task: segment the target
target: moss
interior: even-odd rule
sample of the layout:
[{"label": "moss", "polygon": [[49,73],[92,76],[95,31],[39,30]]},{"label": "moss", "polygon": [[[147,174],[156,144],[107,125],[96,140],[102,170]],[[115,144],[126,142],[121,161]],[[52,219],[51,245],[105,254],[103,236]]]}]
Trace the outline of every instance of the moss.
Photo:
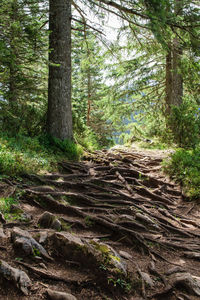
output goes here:
[{"label": "moss", "polygon": [[120,257],[114,256],[110,254],[109,255],[110,258],[119,262],[120,262]]},{"label": "moss", "polygon": [[69,231],[72,227],[73,225],[68,223],[61,219],[59,220],[61,223],[61,229],[64,231]]}]

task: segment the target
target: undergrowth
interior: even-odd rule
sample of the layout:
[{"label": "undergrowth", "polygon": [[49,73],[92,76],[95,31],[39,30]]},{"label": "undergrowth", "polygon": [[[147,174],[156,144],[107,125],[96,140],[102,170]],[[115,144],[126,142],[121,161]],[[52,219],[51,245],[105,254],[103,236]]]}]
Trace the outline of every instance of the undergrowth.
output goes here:
[{"label": "undergrowth", "polygon": [[45,135],[37,137],[30,137],[19,135],[14,137],[4,134],[0,134],[0,174],[12,176],[20,175],[26,173],[33,173],[45,170],[52,171],[57,169],[58,162],[62,160],[78,160],[82,153],[82,148],[74,143],[70,141],[60,141],[56,139],[52,139]]},{"label": "undergrowth", "polygon": [[173,178],[181,183],[183,187],[184,191],[188,197],[190,197],[194,199],[200,199],[200,146],[196,148],[191,150],[182,149],[178,149],[176,152],[171,155],[171,159],[164,162],[164,170]]},{"label": "undergrowth", "polygon": [[3,213],[9,213],[10,211],[10,209],[11,205],[16,204],[17,204],[17,202],[14,198],[10,197],[6,197],[8,198],[0,198],[0,212]]}]

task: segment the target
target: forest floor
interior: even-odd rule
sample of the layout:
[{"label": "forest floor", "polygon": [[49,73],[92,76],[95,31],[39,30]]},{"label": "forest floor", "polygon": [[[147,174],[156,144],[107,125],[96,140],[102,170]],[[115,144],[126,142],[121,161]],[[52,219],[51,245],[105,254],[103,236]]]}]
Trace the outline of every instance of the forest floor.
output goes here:
[{"label": "forest floor", "polygon": [[81,162],[60,162],[60,172],[40,175],[25,175],[22,181],[5,179],[0,182],[0,198],[17,197],[19,204],[11,206],[11,213],[7,215],[0,214],[0,221],[2,225],[0,229],[0,299],[16,300],[21,299],[60,299],[133,300],[152,299],[185,300],[200,299],[200,208],[198,203],[188,201],[182,194],[180,186],[171,181],[161,170],[162,159],[168,155],[167,151],[129,149],[119,147],[104,151],[97,151],[91,154],[87,153]]}]

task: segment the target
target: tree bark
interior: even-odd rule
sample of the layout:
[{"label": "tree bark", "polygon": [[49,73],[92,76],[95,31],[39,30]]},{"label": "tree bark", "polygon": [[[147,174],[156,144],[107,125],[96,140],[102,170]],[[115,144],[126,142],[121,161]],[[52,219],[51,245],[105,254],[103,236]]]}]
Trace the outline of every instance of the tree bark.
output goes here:
[{"label": "tree bark", "polygon": [[71,97],[71,0],[49,0],[49,28],[50,32],[49,41],[49,70],[48,93],[48,105],[47,126],[47,130],[50,135],[56,138],[63,140],[67,139],[72,140],[73,138],[72,120]]},{"label": "tree bark", "polygon": [[165,99],[166,105],[166,115],[170,115],[171,110],[172,98],[172,64],[172,58],[171,45],[169,45],[168,54],[167,52],[166,59],[166,78],[165,89],[166,95]]},{"label": "tree bark", "polygon": [[180,68],[181,58],[182,54],[182,50],[180,44],[180,42],[176,36],[173,41],[173,48],[172,52],[173,58],[172,66],[173,74],[173,78],[172,85],[173,83],[172,89],[172,93],[173,105],[178,106],[180,106],[182,103],[183,91],[183,80]]},{"label": "tree bark", "polygon": [[[183,80],[180,68],[181,62],[182,50],[179,38],[177,34],[173,39],[168,48],[168,52],[166,56],[166,83],[165,85],[166,95],[165,99],[166,103],[166,115],[169,116],[171,112],[171,107],[174,106],[179,106],[182,104],[183,92]],[[181,15],[182,13],[182,6],[183,8],[182,0],[176,0],[174,6],[174,10],[177,15]]]}]

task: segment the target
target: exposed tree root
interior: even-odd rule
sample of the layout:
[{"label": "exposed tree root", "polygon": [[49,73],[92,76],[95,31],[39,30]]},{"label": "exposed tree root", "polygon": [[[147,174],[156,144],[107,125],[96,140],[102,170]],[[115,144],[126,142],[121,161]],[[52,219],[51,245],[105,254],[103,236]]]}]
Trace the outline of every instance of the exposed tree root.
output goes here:
[{"label": "exposed tree root", "polygon": [[[162,176],[157,177],[153,174],[160,172],[160,158],[152,157],[138,153],[132,153],[120,150],[112,150],[108,151],[97,151],[92,154],[87,154],[84,162],[64,162],[60,164],[64,173],[55,173],[43,175],[26,175],[33,185],[23,185],[25,192],[21,198],[23,204],[35,207],[40,211],[48,211],[54,214],[56,219],[60,222],[60,230],[73,232],[74,236],[81,238],[87,237],[89,241],[104,241],[109,246],[129,249],[140,257],[146,257],[148,263],[145,270],[140,266],[140,261],[136,261],[134,255],[128,262],[134,271],[139,283],[135,282],[136,290],[140,288],[143,299],[174,299],[172,295],[176,287],[169,284],[167,277],[162,271],[162,265],[166,268],[170,265],[179,266],[179,259],[199,261],[200,241],[200,224],[197,218],[192,219],[189,215],[194,208],[193,204],[190,208],[181,207],[183,200],[183,196],[178,186]],[[17,262],[39,278],[62,282],[76,287],[89,284],[90,280],[77,283],[77,280],[70,279],[53,274],[46,270],[34,267],[24,262]],[[26,227],[33,226],[28,231],[39,235],[43,230],[37,226],[37,222],[17,222],[3,224],[5,231],[15,226]],[[154,281],[159,280],[156,288],[150,287],[144,281],[144,272],[149,272]],[[119,275],[118,281],[110,280],[115,287],[129,288],[129,278],[126,283]],[[81,264],[69,258],[66,264],[79,268]],[[191,264],[187,267],[197,274],[197,268]],[[100,266],[105,272],[107,267],[106,262]],[[121,293],[119,297],[115,295],[112,299],[123,299]],[[45,229],[46,233],[52,232],[53,229]],[[10,185],[13,191],[16,185]],[[0,250],[5,251],[3,244]],[[180,253],[177,259],[177,249]]]}]

